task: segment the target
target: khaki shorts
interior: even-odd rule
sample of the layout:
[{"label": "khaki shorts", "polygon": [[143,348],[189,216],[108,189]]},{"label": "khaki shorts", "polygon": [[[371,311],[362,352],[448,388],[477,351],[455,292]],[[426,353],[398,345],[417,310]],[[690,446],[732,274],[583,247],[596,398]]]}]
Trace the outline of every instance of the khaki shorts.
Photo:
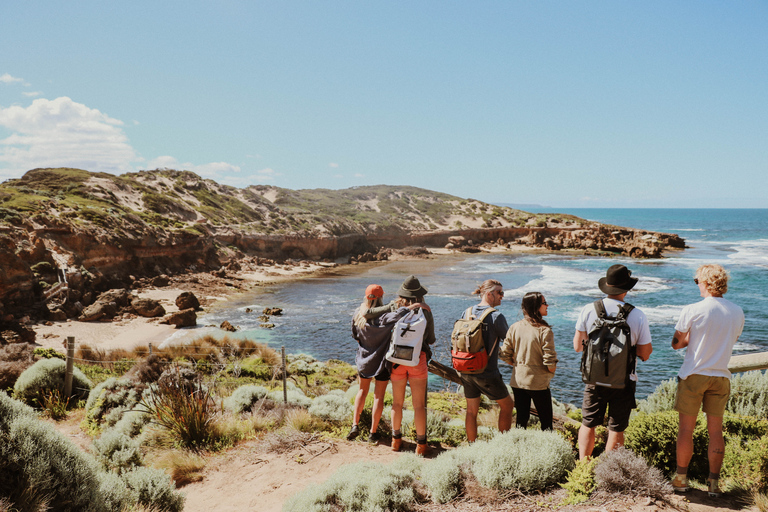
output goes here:
[{"label": "khaki shorts", "polygon": [[678,383],[674,409],[680,413],[692,416],[697,416],[703,402],[703,413],[717,417],[723,416],[730,393],[730,378],[699,375],[693,374],[684,379],[678,379]]}]

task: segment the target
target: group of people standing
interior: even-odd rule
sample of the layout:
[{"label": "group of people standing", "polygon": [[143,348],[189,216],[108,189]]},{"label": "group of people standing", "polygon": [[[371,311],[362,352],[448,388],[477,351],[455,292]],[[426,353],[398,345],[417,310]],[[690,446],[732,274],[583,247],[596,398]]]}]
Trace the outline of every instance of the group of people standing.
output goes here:
[{"label": "group of people standing", "polygon": [[[550,305],[540,292],[526,292],[521,301],[523,319],[509,326],[503,314],[497,310],[504,296],[503,284],[489,278],[473,291],[481,300],[465,313],[483,320],[483,336],[488,365],[479,373],[460,373],[466,402],[465,426],[468,442],[474,442],[477,437],[477,421],[482,394],[499,405],[498,429],[502,432],[511,429],[513,413],[516,406],[516,427],[527,428],[533,402],[543,430],[551,430],[553,426],[552,400],[549,385],[558,364],[553,332],[545,319]],[[358,343],[357,362],[360,387],[355,400],[353,425],[347,439],[355,439],[359,433],[358,422],[368,394],[371,380],[375,381],[370,441],[379,441],[378,427],[388,380],[392,380],[392,450],[399,451],[402,445],[401,424],[406,384],[411,386],[418,455],[426,454],[426,419],[427,365],[435,339],[433,318],[429,306],[423,301],[427,291],[415,276],[409,276],[397,291],[398,299],[384,305],[381,285],[369,285],[365,299],[354,315],[352,332]],[[698,267],[694,279],[703,300],[683,308],[672,341],[674,350],[688,347],[679,373],[675,407],[679,415],[677,446],[677,471],[672,484],[677,492],[688,491],[687,468],[693,453],[693,433],[700,408],[706,414],[709,437],[708,457],[710,469],[708,484],[710,496],[720,496],[719,473],[724,454],[722,420],[730,391],[730,373],[728,366],[734,346],[743,329],[745,315],[740,307],[723,298],[727,290],[728,275],[722,266],[711,264]],[[586,377],[578,442],[580,459],[591,457],[595,442],[595,429],[608,418],[607,451],[622,447],[631,412],[635,408],[636,358],[647,362],[653,351],[649,323],[643,311],[625,302],[626,295],[639,281],[625,265],[612,265],[598,282],[598,287],[607,296],[583,307],[576,322],[573,349],[593,356],[595,343],[600,343],[601,351],[619,350],[623,339],[630,355],[625,364],[626,378],[619,383],[594,382]],[[397,321],[413,310],[422,310],[427,320],[422,342],[421,355],[416,366],[390,363],[386,358],[391,332]],[[511,396],[498,367],[499,358],[512,365]],[[611,338],[607,349],[603,337]],[[582,372],[587,361],[582,357]]]}]

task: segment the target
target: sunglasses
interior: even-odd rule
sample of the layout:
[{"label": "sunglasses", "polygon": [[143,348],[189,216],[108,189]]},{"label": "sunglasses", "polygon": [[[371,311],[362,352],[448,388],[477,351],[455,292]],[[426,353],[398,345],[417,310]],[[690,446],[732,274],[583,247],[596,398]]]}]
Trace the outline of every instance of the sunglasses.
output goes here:
[{"label": "sunglasses", "polygon": [[502,290],[496,290],[496,293],[503,297],[505,294],[506,293]]},{"label": "sunglasses", "polygon": [[542,305],[546,306],[550,305],[545,301],[541,303],[543,304]]},{"label": "sunglasses", "polygon": [[693,280],[696,285],[700,284],[699,283],[699,282],[698,278],[694,278]]}]

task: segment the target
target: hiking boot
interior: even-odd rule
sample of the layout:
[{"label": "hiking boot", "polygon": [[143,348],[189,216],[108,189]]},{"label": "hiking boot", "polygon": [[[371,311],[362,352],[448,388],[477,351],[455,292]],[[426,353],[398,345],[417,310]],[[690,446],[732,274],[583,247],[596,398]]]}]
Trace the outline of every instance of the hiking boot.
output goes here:
[{"label": "hiking boot", "polygon": [[688,492],[690,488],[688,484],[687,476],[685,475],[676,474],[675,478],[672,480],[671,484],[675,492],[681,493]]},{"label": "hiking boot", "polygon": [[358,425],[353,425],[350,431],[347,436],[347,440],[351,441],[358,437],[359,433],[360,433]]},{"label": "hiking boot", "polygon": [[368,437],[368,442],[371,443],[378,444],[379,440],[380,442],[381,437],[380,433],[376,432],[371,432]]},{"label": "hiking boot", "polygon": [[721,496],[722,492],[719,486],[719,479],[707,479],[708,487],[708,496],[710,497],[717,498]]},{"label": "hiking boot", "polygon": [[393,451],[399,452],[402,446],[402,438],[392,438],[391,447]]},{"label": "hiking boot", "polygon": [[421,456],[425,456],[428,452],[429,448],[427,444],[426,443],[424,444],[417,444],[416,449],[416,455]]}]

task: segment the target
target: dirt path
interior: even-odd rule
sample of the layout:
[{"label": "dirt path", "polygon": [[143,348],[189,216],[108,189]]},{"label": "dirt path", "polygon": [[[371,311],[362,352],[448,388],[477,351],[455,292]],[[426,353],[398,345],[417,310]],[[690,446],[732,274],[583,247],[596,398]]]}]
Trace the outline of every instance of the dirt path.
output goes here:
[{"label": "dirt path", "polygon": [[[287,498],[312,484],[326,481],[341,465],[364,460],[388,464],[400,456],[383,445],[372,446],[364,442],[337,441],[320,441],[281,454],[265,453],[257,441],[246,443],[209,461],[202,482],[190,484],[181,489],[186,495],[185,512],[200,512],[214,510],[218,512],[237,511],[279,512]],[[585,512],[653,512],[668,511],[705,512],[745,511],[756,512],[756,508],[747,506],[739,498],[727,496],[717,499],[709,498],[706,492],[693,489],[685,495],[673,495],[668,503],[656,502],[646,498],[619,497],[602,503],[560,508],[556,506],[566,496],[552,495],[548,501],[544,495],[532,502],[529,498],[502,504],[455,503],[441,506],[426,506],[422,510],[437,511],[472,512],[546,510]],[[549,502],[543,509],[535,505]]]}]

